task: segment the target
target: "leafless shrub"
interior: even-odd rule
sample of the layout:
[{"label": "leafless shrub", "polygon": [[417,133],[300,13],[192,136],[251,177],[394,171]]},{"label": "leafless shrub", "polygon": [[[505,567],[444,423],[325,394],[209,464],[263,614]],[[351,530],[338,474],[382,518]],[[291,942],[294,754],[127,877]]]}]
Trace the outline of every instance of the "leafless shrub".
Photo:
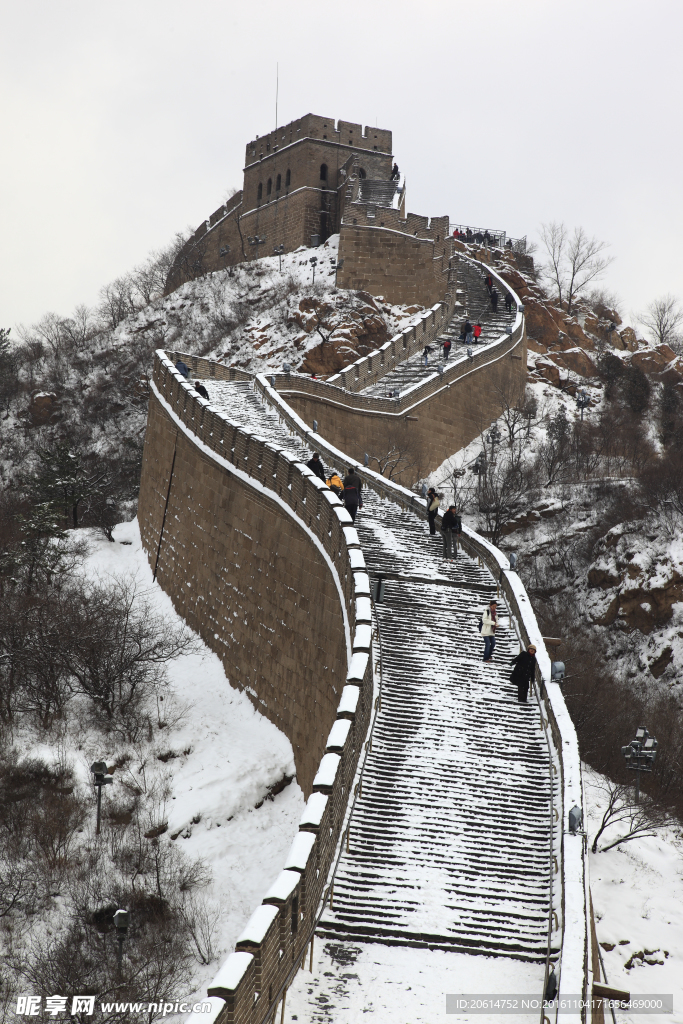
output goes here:
[{"label": "leafless shrub", "polygon": [[607,797],[607,804],[600,823],[592,842],[592,852],[597,853],[600,839],[607,830],[617,826],[621,834],[610,840],[608,844],[601,847],[599,852],[605,852],[632,840],[657,836],[663,828],[671,824],[673,820],[667,811],[647,797],[637,804],[633,800],[633,787],[607,780],[593,783],[593,788],[603,791]]},{"label": "leafless shrub", "polygon": [[178,628],[153,611],[143,594],[139,594],[134,580],[116,579],[108,586],[86,584],[74,590],[62,604],[64,615],[65,660],[71,679],[71,689],[87,698],[95,715],[105,727],[117,730],[128,740],[134,740],[146,726],[152,699],[166,686],[165,665],[171,660],[196,648],[196,641],[185,627]]}]

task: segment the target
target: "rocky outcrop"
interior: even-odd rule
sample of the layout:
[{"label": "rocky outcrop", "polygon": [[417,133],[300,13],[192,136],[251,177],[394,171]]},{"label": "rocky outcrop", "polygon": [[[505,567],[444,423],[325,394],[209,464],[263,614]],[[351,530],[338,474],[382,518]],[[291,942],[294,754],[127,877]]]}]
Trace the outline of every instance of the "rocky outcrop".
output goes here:
[{"label": "rocky outcrop", "polygon": [[367,293],[358,293],[364,305],[349,308],[337,309],[330,304],[313,298],[305,298],[300,301],[299,308],[292,313],[290,322],[300,325],[305,336],[317,332],[321,339],[320,344],[308,350],[301,368],[304,372],[325,375],[335,373],[357,359],[377,349],[388,340],[387,326],[376,299]]},{"label": "rocky outcrop", "polygon": [[61,416],[58,399],[56,393],[40,392],[34,392],[31,397],[29,408],[29,412],[30,422],[32,426],[40,426],[45,425],[51,422],[56,422]]}]

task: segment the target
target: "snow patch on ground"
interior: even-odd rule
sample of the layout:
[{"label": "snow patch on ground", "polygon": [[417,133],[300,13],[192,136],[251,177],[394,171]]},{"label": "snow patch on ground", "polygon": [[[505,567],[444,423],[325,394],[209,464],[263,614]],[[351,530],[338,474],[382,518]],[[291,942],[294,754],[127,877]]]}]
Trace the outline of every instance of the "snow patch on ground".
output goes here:
[{"label": "snow patch on ground", "polygon": [[[601,950],[609,986],[636,994],[673,994],[674,1016],[616,1014],[618,1022],[636,1020],[641,1024],[655,1024],[664,1020],[683,1023],[683,832],[679,826],[663,830],[657,838],[635,839],[604,853],[590,854],[590,880],[598,942],[615,947]],[[603,776],[584,766],[584,778],[587,807],[589,846],[598,827],[607,802]],[[600,845],[606,845],[620,834],[616,825],[603,835]],[[645,954],[642,958],[633,958],[636,953]]]},{"label": "snow patch on ground", "polygon": [[470,1022],[474,1024],[497,1024],[504,1019],[526,1024],[537,1024],[539,1014],[516,1014],[508,1019],[495,1014],[446,1013],[446,994],[523,994],[539,998],[543,986],[544,966],[505,958],[476,956],[424,949],[382,945],[378,943],[363,945],[315,940],[312,975],[308,970],[309,960],[297,975],[288,993],[285,1019],[302,1023],[357,1024],[360,1020],[388,1024],[433,1024],[437,1021]]},{"label": "snow patch on ground", "polygon": [[[187,708],[183,721],[156,732],[148,760],[168,779],[169,791],[166,807],[169,829],[161,841],[176,842],[190,858],[201,857],[214,873],[209,892],[214,908],[219,911],[215,946],[217,955],[213,963],[196,969],[196,998],[205,997],[206,987],[216,973],[218,963],[233,949],[235,940],[280,871],[298,826],[305,799],[295,780],[278,795],[264,801],[269,787],[295,772],[292,747],[287,737],[255,709],[245,694],[231,687],[218,656],[201,643],[197,652],[170,663],[168,677],[176,708]],[[157,611],[170,621],[179,619],[168,596],[152,579],[152,572],[142,547],[137,519],[115,527],[113,544],[95,531],[77,531],[88,540],[89,552],[83,567],[89,577],[102,579],[131,574]],[[96,747],[105,761],[121,749],[107,750],[100,733],[79,737],[84,748]],[[176,755],[161,763],[155,756],[170,752]],[[88,774],[86,759],[82,759],[83,778]]]}]

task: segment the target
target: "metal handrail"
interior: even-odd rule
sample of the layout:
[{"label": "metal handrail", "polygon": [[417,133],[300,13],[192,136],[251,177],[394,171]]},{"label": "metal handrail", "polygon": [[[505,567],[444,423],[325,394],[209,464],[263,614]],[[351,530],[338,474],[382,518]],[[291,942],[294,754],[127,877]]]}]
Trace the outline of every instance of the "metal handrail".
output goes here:
[{"label": "metal handrail", "polygon": [[[464,241],[469,244],[477,244],[486,243],[494,247],[503,248],[510,248],[509,243],[514,251],[522,253],[526,252],[526,237],[515,239],[508,235],[504,230],[472,227],[472,225],[462,224],[449,221],[449,232],[452,236],[454,229],[465,235]],[[468,240],[465,233],[469,230],[472,237]]]},{"label": "metal handrail", "polygon": [[[550,966],[552,927],[552,919],[555,912],[553,906],[553,873],[555,816],[553,784],[553,749],[548,730],[548,722],[544,716],[542,697],[535,674],[532,681],[538,705],[549,755],[550,803],[550,830],[549,853],[549,879],[550,887],[547,938],[547,947],[541,1003],[541,1011],[540,1024],[543,1024],[545,1017],[545,1008],[543,1004],[545,997],[550,970]],[[510,613],[510,619],[513,623],[514,627],[521,649],[524,645],[516,618]]]}]

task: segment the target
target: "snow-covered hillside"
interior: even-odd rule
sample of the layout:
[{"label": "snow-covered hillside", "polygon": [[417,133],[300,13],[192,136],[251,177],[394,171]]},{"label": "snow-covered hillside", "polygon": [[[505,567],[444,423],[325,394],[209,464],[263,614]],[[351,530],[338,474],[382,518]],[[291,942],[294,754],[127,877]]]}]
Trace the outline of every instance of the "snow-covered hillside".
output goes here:
[{"label": "snow-covered hillside", "polygon": [[301,247],[293,252],[249,262],[187,282],[167,297],[156,302],[119,328],[118,340],[122,345],[141,332],[152,331],[169,347],[222,360],[255,372],[281,368],[285,362],[297,370],[326,376],[380,346],[399,329],[399,325],[420,310],[420,306],[393,306],[381,297],[336,288],[336,264],[339,236],[335,234],[317,248]]}]

